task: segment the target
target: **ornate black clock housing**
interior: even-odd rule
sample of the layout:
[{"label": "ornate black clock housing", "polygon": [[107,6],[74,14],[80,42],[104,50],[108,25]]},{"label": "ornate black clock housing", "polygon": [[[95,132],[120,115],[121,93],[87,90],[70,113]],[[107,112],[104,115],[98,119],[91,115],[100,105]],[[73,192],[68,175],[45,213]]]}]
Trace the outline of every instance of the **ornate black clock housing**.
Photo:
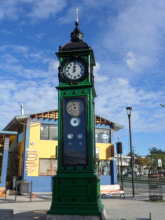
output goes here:
[{"label": "ornate black clock housing", "polygon": [[63,61],[59,69],[60,76],[67,82],[69,82],[71,84],[76,84],[80,81],[87,77],[88,71],[88,65],[85,59],[78,55],[73,55]]}]

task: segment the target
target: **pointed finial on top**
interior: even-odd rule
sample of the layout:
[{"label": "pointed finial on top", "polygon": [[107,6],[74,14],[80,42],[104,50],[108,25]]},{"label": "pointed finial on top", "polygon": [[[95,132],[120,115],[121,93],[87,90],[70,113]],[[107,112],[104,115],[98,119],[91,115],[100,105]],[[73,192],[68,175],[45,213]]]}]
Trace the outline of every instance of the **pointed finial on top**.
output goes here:
[{"label": "pointed finial on top", "polygon": [[76,7],[76,22],[78,22],[78,7]]},{"label": "pointed finial on top", "polygon": [[75,23],[77,29],[79,25],[78,18],[78,7],[76,7],[76,22]]},{"label": "pointed finial on top", "polygon": [[71,41],[74,42],[78,42],[83,41],[83,35],[82,31],[77,27],[79,27],[78,16],[78,8],[76,8],[76,22],[75,23],[76,27],[72,33],[71,34]]},{"label": "pointed finial on top", "polygon": [[120,142],[120,136],[118,136],[118,142]]}]

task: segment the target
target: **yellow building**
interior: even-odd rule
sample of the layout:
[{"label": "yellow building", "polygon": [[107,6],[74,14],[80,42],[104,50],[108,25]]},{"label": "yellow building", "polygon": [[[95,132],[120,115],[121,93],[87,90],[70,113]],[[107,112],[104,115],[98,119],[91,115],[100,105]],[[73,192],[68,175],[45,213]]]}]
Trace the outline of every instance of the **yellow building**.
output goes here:
[{"label": "yellow building", "polygon": [[[6,181],[6,188],[13,188],[13,177],[18,177],[16,178],[26,180],[29,182],[33,181],[33,192],[47,192],[52,190],[52,176],[56,174],[57,168],[58,137],[58,110],[52,110],[50,111],[37,113],[26,115],[15,116],[3,130],[3,132],[14,132],[19,133],[12,140],[9,145],[8,158],[8,166]],[[96,120],[95,129],[96,155],[99,175],[103,175],[101,181],[105,181],[103,176],[110,176],[110,161],[114,155],[114,145],[113,136],[114,132],[119,130],[123,128],[123,126],[110,121],[98,116],[95,116],[95,122]],[[4,166],[3,170],[7,169]]]}]

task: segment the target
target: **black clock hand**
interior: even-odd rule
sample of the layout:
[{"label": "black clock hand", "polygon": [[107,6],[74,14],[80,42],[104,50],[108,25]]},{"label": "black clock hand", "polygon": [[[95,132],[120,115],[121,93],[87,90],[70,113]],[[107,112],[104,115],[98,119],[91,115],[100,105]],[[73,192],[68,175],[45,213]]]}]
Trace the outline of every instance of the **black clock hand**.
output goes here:
[{"label": "black clock hand", "polygon": [[75,72],[76,66],[74,64],[73,69],[73,74]]}]

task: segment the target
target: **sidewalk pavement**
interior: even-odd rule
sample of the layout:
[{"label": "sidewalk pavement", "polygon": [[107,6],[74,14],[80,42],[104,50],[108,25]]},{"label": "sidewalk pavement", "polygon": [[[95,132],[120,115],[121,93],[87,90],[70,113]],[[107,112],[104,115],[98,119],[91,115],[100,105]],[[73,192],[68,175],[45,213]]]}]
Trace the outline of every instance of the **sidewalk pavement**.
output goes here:
[{"label": "sidewalk pavement", "polygon": [[[116,196],[107,198],[102,200],[108,215],[108,220],[165,220],[165,202],[157,203],[159,202],[153,202],[145,201],[139,201],[144,200],[144,196],[138,195],[134,198],[130,197],[130,195],[126,195],[126,199],[121,199]],[[28,195],[21,196],[17,196],[17,202],[15,202],[15,196],[8,196],[6,202],[4,198],[0,198],[0,209],[14,209],[14,215],[12,220],[30,220],[34,219],[45,220],[46,218],[46,212],[50,209],[51,201],[51,193],[44,193],[40,194],[36,194],[36,197],[32,199],[31,203]],[[151,212],[151,218],[149,217]],[[147,199],[147,194],[146,197]]]}]

